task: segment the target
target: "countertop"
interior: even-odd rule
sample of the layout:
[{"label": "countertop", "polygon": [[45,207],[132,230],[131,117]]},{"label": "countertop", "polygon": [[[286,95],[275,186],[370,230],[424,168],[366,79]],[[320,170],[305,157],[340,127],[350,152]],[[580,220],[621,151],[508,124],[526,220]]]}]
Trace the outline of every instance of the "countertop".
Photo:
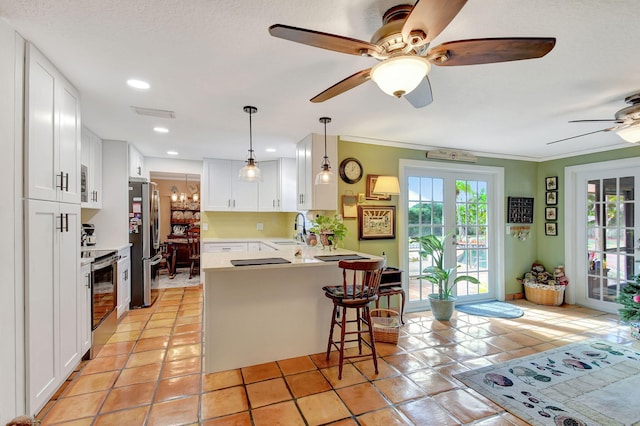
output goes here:
[{"label": "countertop", "polygon": [[[381,257],[369,254],[343,249],[338,249],[329,251],[328,249],[323,250],[321,246],[291,245],[283,245],[278,247],[278,251],[254,251],[211,253],[201,253],[201,268],[204,272],[208,272],[255,269],[276,269],[326,265],[329,267],[336,267],[337,261],[323,261],[315,258],[315,256],[334,255],[350,255],[355,254],[375,260],[381,259]],[[230,260],[249,259],[264,259],[267,258],[282,258],[287,260],[291,263],[242,266],[233,266]],[[256,241],[268,243],[269,240],[249,239],[246,241]],[[236,239],[227,241],[241,241]]]}]

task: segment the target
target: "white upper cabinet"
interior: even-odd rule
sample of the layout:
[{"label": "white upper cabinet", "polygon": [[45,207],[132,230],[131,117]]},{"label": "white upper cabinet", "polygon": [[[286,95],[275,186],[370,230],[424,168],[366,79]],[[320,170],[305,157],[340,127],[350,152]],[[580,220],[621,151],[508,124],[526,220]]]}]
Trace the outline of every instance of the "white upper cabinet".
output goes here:
[{"label": "white upper cabinet", "polygon": [[25,98],[25,130],[26,198],[80,204],[81,125],[79,93],[33,45],[27,43]]},{"label": "white upper cabinet", "polygon": [[87,128],[82,126],[82,145],[81,178],[81,207],[98,209],[102,208],[102,140]]},{"label": "white upper cabinet", "polygon": [[202,197],[201,208],[204,211],[258,211],[258,186],[257,182],[252,182],[240,181],[238,177],[239,170],[246,164],[242,161],[215,159],[203,159]]},{"label": "white upper cabinet", "polygon": [[296,151],[297,183],[297,210],[337,210],[338,206],[337,201],[337,174],[336,170],[337,154],[337,136],[327,136],[327,155],[332,166],[332,171],[336,174],[336,178],[333,183],[324,185],[315,185],[315,176],[320,172],[324,155],[324,135],[320,135],[314,133],[309,135],[297,144]]},{"label": "white upper cabinet", "polygon": [[129,176],[139,178],[144,176],[144,156],[136,149],[134,145],[129,144]]},{"label": "white upper cabinet", "polygon": [[258,191],[259,211],[291,212],[296,211],[296,201],[295,197],[296,189],[296,166],[295,159],[291,158],[281,158],[277,160],[263,161],[258,164],[261,170],[263,179],[258,185]]}]

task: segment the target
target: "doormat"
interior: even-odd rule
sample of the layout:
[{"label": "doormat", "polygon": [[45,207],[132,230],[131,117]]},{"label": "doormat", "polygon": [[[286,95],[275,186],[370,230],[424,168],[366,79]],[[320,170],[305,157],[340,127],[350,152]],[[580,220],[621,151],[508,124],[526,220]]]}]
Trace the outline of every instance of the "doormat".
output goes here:
[{"label": "doormat", "polygon": [[524,314],[523,310],[516,306],[504,302],[494,301],[487,302],[482,302],[459,305],[455,307],[457,311],[473,315],[502,318],[517,318],[523,316]]},{"label": "doormat", "polygon": [[554,426],[637,425],[640,421],[640,411],[638,407],[638,390],[640,386],[640,352],[630,347],[626,347],[595,339],[591,339],[509,361],[457,374],[454,377],[514,415],[533,425]]}]

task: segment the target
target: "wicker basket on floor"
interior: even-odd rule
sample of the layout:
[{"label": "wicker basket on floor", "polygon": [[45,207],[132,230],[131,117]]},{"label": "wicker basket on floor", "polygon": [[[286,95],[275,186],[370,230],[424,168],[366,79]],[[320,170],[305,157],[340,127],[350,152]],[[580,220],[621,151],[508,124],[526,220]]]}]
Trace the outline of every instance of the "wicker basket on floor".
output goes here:
[{"label": "wicker basket on floor", "polygon": [[372,309],[370,312],[372,323],[374,338],[375,342],[379,342],[397,344],[399,333],[399,329],[401,325],[400,317],[398,312],[390,309]]},{"label": "wicker basket on floor", "polygon": [[554,306],[559,306],[563,303],[565,288],[567,286],[561,285],[556,285],[534,284],[525,282],[524,285],[525,295],[526,299],[534,303],[543,305]]}]

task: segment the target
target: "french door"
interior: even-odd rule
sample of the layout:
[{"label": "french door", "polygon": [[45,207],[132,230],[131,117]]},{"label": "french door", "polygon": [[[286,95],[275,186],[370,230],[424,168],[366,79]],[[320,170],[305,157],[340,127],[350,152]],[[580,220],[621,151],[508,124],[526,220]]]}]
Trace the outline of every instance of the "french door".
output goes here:
[{"label": "french door", "polygon": [[421,256],[419,244],[412,239],[425,235],[435,235],[441,238],[448,236],[445,240],[444,268],[457,267],[455,274],[472,276],[480,279],[480,285],[462,281],[457,284],[454,293],[460,303],[476,300],[495,299],[498,294],[497,284],[502,273],[496,266],[499,250],[502,245],[502,236],[497,224],[502,222],[502,208],[498,206],[502,198],[502,168],[405,160],[401,160],[401,178],[405,189],[402,193],[399,216],[402,220],[402,257],[407,277],[407,310],[420,310],[428,308],[428,294],[438,293],[438,287],[427,280],[419,278],[422,270],[433,263],[431,258]]},{"label": "french door", "polygon": [[574,252],[581,254],[572,259],[575,281],[574,292],[574,302],[579,304],[613,313],[617,312],[619,305],[615,302],[622,288],[640,272],[639,241],[640,210],[636,206],[638,196],[636,188],[640,181],[640,171],[637,166],[625,167],[628,161],[622,160],[595,165],[577,166],[569,169],[567,173],[568,182],[573,183],[568,201],[574,201],[576,222],[569,230],[567,247],[573,247]]}]

